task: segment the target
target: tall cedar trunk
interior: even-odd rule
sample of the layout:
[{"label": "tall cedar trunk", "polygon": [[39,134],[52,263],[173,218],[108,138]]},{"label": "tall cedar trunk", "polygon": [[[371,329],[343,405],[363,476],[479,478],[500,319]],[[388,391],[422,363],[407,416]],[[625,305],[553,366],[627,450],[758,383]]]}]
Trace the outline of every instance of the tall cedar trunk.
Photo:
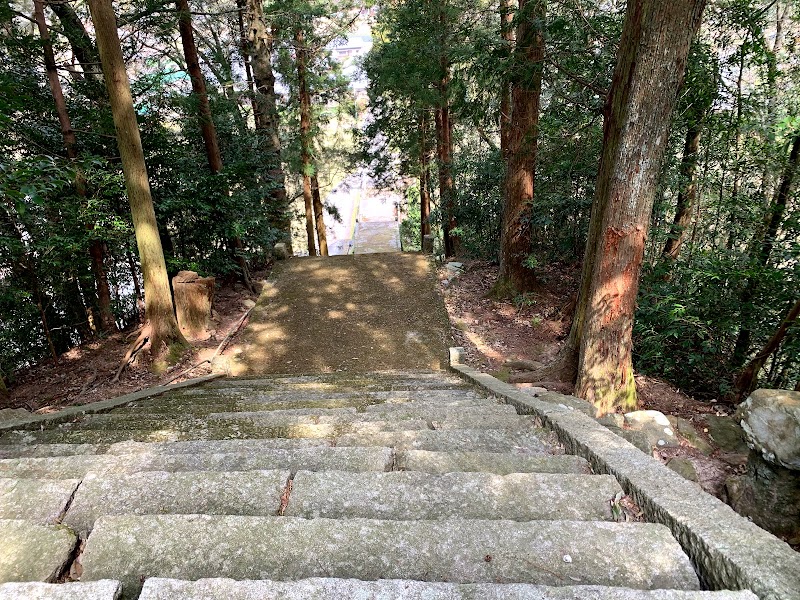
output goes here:
[{"label": "tall cedar trunk", "polygon": [[783,320],[776,331],[761,350],[747,365],[742,371],[737,379],[735,387],[736,400],[739,402],[743,401],[757,386],[758,375],[767,360],[778,348],[785,337],[790,327],[797,321],[800,316],[800,300],[797,300],[787,315]]},{"label": "tall cedar trunk", "polygon": [[662,252],[663,257],[674,261],[678,258],[690,221],[697,193],[696,184],[696,170],[699,153],[699,146],[701,135],[701,127],[699,123],[693,123],[688,129],[686,134],[682,160],[680,165],[681,187],[677,198],[676,211],[670,231],[669,237]]},{"label": "tall cedar trunk", "polygon": [[[96,86],[92,91],[95,100],[104,101],[103,80],[98,53],[82,22],[70,5],[64,2],[46,2],[58,17],[75,56],[81,65],[86,78]],[[45,48],[45,61],[48,72],[48,77],[62,126],[62,133],[68,157],[73,160],[77,158],[77,143],[71,127],[53,57],[41,2],[37,0],[34,5],[35,17]],[[116,321],[112,311],[110,291],[105,266],[106,246],[102,240],[94,239],[89,243],[89,253],[97,292],[100,326],[106,332],[117,331]],[[76,175],[76,191],[80,197],[85,198],[86,189],[82,174],[78,171]],[[69,134],[65,134],[64,123]]]},{"label": "tall cedar trunk", "polygon": [[[44,60],[51,92],[55,104],[67,157],[74,162],[78,157],[76,136],[72,127],[59,77],[44,13],[44,3],[40,0],[34,0],[34,17],[43,44]],[[90,244],[89,251],[92,263],[92,268],[95,275],[101,326],[104,331],[112,332],[117,330],[111,306],[110,292],[103,262],[103,243],[94,239]],[[75,188],[78,196],[85,201],[86,195],[86,184],[82,173],[79,167],[76,171]],[[80,25],[83,32],[82,25],[78,20],[78,25],[68,20],[70,30]],[[78,19],[69,6],[64,13]],[[85,60],[88,60],[91,44],[88,49],[84,48]],[[99,244],[100,254],[97,254],[96,244]]]},{"label": "tall cedar trunk", "polygon": [[[501,86],[500,113],[499,120],[500,124],[501,154],[504,160],[508,161],[509,151],[509,138],[511,122],[511,82],[510,78],[505,77]],[[513,11],[512,0],[500,0],[500,30],[502,38],[509,54],[512,53],[514,38],[513,22],[514,18]]]},{"label": "tall cedar trunk", "polygon": [[[176,6],[178,14],[178,22],[182,45],[193,92],[197,100],[198,118],[209,168],[212,174],[219,174],[223,168],[221,153],[208,97],[205,79],[200,66],[197,48],[194,37],[190,10],[187,0],[176,0]],[[243,282],[251,293],[255,292],[250,278],[248,265],[243,253],[244,247],[242,240],[237,236],[233,236],[230,241],[230,245],[233,250],[235,260],[241,271]],[[215,220],[224,218],[215,208],[214,215]]]},{"label": "tall cedar trunk", "polygon": [[314,245],[314,230],[316,226],[316,236],[319,242],[319,255],[328,257],[328,252],[323,212],[318,187],[312,180],[316,180],[316,166],[312,157],[312,149],[311,124],[312,114],[311,97],[307,81],[307,71],[308,51],[305,45],[305,36],[302,29],[298,28],[295,33],[296,53],[296,63],[298,74],[298,91],[300,107],[300,125],[301,157],[303,176],[303,191],[306,214],[306,222],[308,241],[309,255],[316,255],[312,249]]},{"label": "tall cedar trunk", "polygon": [[429,158],[427,145],[428,119],[426,112],[421,110],[419,120],[419,177],[420,195],[421,245],[425,235],[430,235],[431,230],[430,223],[430,216],[431,204],[429,188]]},{"label": "tall cedar trunk", "polygon": [[237,0],[237,16],[240,38],[240,52],[245,72],[245,77],[248,91],[250,95],[251,106],[255,119],[258,112],[258,107],[256,99],[256,93],[254,81],[253,79],[248,36],[245,29],[244,14],[247,9],[246,0]]},{"label": "tall cedar trunk", "polygon": [[535,173],[537,156],[538,132],[544,47],[543,24],[545,17],[545,0],[520,0],[516,45],[513,56],[511,99],[511,122],[508,134],[508,156],[506,172],[503,217],[501,231],[499,280],[508,283],[518,292],[530,291],[535,281],[534,274],[524,263],[531,247],[531,233],[530,224],[532,204],[535,191]]},{"label": "tall cedar trunk", "polygon": [[328,251],[326,230],[324,222],[323,211],[323,205],[321,198],[319,183],[317,175],[313,175],[311,180],[313,207],[315,219],[317,235],[317,241],[321,256],[328,256]]},{"label": "tall cedar trunk", "polygon": [[256,130],[266,138],[268,150],[274,154],[269,160],[268,175],[276,184],[269,194],[280,217],[273,225],[285,232],[285,242],[291,244],[291,223],[288,198],[285,187],[285,177],[281,162],[281,144],[279,134],[279,115],[277,106],[276,81],[272,64],[274,37],[264,16],[262,2],[258,0],[239,0],[240,10],[244,8],[243,41],[244,54],[250,59],[245,64],[252,67],[255,90],[253,97],[254,115]]},{"label": "tall cedar trunk", "polygon": [[448,21],[445,8],[443,5],[439,13],[439,23],[441,35],[440,42],[440,55],[439,60],[440,78],[437,83],[439,102],[436,112],[436,124],[439,180],[440,204],[443,220],[443,236],[445,256],[453,256],[456,252],[456,241],[452,231],[456,226],[454,211],[454,184],[452,172],[452,155],[453,151],[452,136],[452,126],[450,110],[450,63],[448,43]]},{"label": "tall cedar trunk", "polygon": [[586,259],[592,266],[586,301],[584,329],[581,337],[576,394],[594,403],[603,413],[617,408],[630,409],[637,405],[632,363],[632,327],[641,266],[659,171],[666,145],[670,118],[684,74],[691,39],[699,26],[705,0],[677,0],[667,3],[657,0],[630,0],[628,4],[613,80],[605,109],[604,141],[592,214],[595,232],[592,246],[587,247]]},{"label": "tall cedar trunk", "polygon": [[95,30],[114,121],[117,138],[144,279],[146,310],[146,318],[149,323],[151,348],[154,353],[159,352],[162,344],[186,343],[177,326],[167,272],[155,215],[136,116],[116,26],[116,17],[110,0],[89,0],[89,6]]},{"label": "tall cedar trunk", "polygon": [[[768,264],[777,234],[784,215],[800,159],[800,133],[796,133],[793,139],[788,162],[785,167],[774,199],[766,214],[760,240],[756,240],[753,245],[755,249],[752,266],[757,269],[762,269]],[[751,324],[754,313],[753,301],[758,283],[756,277],[750,276],[745,284],[739,298],[742,307],[741,324],[740,330],[735,343],[731,361],[734,367],[738,367],[744,363],[750,348],[752,335]]]}]

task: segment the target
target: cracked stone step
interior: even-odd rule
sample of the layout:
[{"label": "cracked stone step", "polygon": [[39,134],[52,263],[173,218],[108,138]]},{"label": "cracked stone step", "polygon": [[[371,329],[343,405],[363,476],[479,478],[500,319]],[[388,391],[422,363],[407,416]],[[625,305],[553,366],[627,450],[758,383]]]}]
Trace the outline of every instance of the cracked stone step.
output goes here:
[{"label": "cracked stone step", "polygon": [[213,403],[214,401],[235,400],[246,400],[254,402],[349,400],[365,405],[387,402],[399,402],[455,398],[478,399],[486,397],[471,389],[440,389],[412,390],[347,392],[335,391],[298,391],[253,389],[245,386],[222,389],[189,388],[155,397],[138,401],[134,405],[167,401],[184,402],[192,401]]},{"label": "cracked stone step", "polygon": [[28,479],[12,479],[0,478],[0,519],[25,520],[43,524],[55,524],[62,515],[81,480],[73,479],[50,480]]},{"label": "cracked stone step", "polygon": [[256,579],[294,580],[320,576],[366,580],[407,579],[461,583],[519,582],[554,586],[584,584],[628,587],[638,589],[672,589],[699,590],[699,582],[689,560],[665,526],[653,524],[570,521],[519,522],[498,520],[396,521],[357,519],[352,520],[192,515],[112,516],[98,518],[81,557],[84,581],[113,578],[123,581],[125,598],[135,598],[147,576],[194,580],[210,577],[225,577],[239,580]]},{"label": "cracked stone step", "polygon": [[57,584],[29,582],[15,583],[7,583],[0,585],[0,600],[116,600],[121,597],[122,589],[120,582],[111,580],[102,580],[93,582],[76,582]]},{"label": "cracked stone step", "polygon": [[415,520],[431,520],[455,518],[472,519],[505,519],[519,521],[548,520],[613,520],[610,503],[622,490],[615,478],[609,475],[518,473],[503,476],[485,473],[459,473],[433,474],[409,471],[381,473],[313,472],[300,471],[295,476],[286,515],[307,518]]},{"label": "cracked stone step", "polygon": [[169,472],[196,471],[301,470],[388,471],[392,466],[392,453],[389,448],[371,447],[323,447],[325,448],[267,449],[254,453],[249,452],[217,454],[193,453],[161,454],[144,453],[105,455],[82,455],[44,458],[28,458],[0,460],[0,475],[7,477],[52,479],[83,478],[90,472],[123,474],[150,471],[165,471]]},{"label": "cracked stone step", "polygon": [[358,446],[366,447],[373,446],[393,447],[398,450],[420,450],[452,452],[469,451],[509,453],[528,455],[552,454],[556,446],[548,440],[552,438],[552,434],[545,430],[463,429],[459,430],[420,430],[351,434],[343,435],[336,440],[337,447]]},{"label": "cracked stone step", "polygon": [[205,472],[171,472],[155,471],[126,474],[87,474],[62,522],[82,537],[86,537],[99,517],[105,515],[186,514],[269,516],[276,515],[281,505],[281,498],[290,475],[290,470],[275,471]]},{"label": "cracked stone step", "polygon": [[435,452],[420,450],[405,450],[396,453],[394,467],[395,471],[416,471],[429,473],[480,472],[504,475],[515,473],[563,473],[586,474],[592,473],[589,464],[584,458],[572,455],[542,455],[538,456],[493,452]]},{"label": "cracked stone step", "polygon": [[58,577],[70,561],[78,538],[66,527],[58,525],[40,525],[24,520],[8,520],[2,519],[0,525],[0,583],[25,581],[52,582]]},{"label": "cracked stone step", "polygon": [[527,584],[462,584],[400,580],[363,581],[354,579],[313,578],[290,582],[264,580],[254,581],[238,581],[220,578],[191,581],[157,578],[150,578],[145,581],[139,600],[271,600],[340,600],[346,598],[389,600],[401,598],[405,600],[666,600],[758,600],[756,595],[748,591],[719,591],[637,590],[619,587],[579,586],[552,587]]},{"label": "cracked stone step", "polygon": [[239,439],[217,440],[200,440],[169,442],[158,442],[150,443],[146,442],[126,441],[111,444],[107,449],[107,454],[132,454],[136,453],[161,454],[235,454],[244,453],[254,455],[270,449],[286,449],[327,448],[333,445],[333,440],[314,438],[276,438],[272,439]]},{"label": "cracked stone step", "polygon": [[316,439],[332,438],[351,433],[374,433],[385,431],[429,429],[428,423],[420,420],[405,420],[391,421],[369,420],[363,421],[320,418],[326,422],[315,423],[310,419],[296,419],[294,424],[267,425],[242,419],[226,422],[203,419],[185,420],[153,420],[147,423],[133,422],[126,427],[121,424],[117,427],[98,428],[82,428],[80,423],[59,426],[50,430],[17,432],[6,434],[6,443],[32,443],[47,444],[64,443],[69,444],[114,443],[127,441],[148,442],[160,442],[202,440],[247,439],[308,438]]}]

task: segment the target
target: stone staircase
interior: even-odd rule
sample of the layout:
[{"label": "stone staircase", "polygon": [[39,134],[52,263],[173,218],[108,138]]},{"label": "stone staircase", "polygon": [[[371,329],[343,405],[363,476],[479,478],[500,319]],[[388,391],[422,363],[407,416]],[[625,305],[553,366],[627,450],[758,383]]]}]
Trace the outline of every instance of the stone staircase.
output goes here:
[{"label": "stone staircase", "polygon": [[375,599],[648,600],[753,599],[751,592],[701,592],[697,573],[668,528],[654,523],[620,521],[622,490],[614,476],[593,474],[585,459],[564,454],[554,435],[530,417],[444,373],[392,373],[223,379],[137,401],[102,414],[88,414],[48,428],[12,430],[0,436],[0,583],[0,598],[189,600],[210,599]]}]

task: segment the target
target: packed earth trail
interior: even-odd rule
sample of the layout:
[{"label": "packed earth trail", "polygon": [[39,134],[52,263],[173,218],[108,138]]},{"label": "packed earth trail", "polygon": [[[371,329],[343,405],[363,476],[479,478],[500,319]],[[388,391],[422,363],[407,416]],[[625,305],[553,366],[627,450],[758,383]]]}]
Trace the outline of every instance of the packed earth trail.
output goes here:
[{"label": "packed earth trail", "polygon": [[349,598],[452,600],[464,599],[561,600],[743,600],[797,597],[800,561],[788,546],[738,516],[583,413],[581,401],[549,392],[535,398],[461,364],[457,348],[447,353],[447,323],[427,258],[417,255],[377,254],[323,259],[291,259],[280,267],[260,300],[239,357],[228,366],[248,376],[205,378],[48,415],[0,423],[0,598],[188,600],[193,599],[332,599]]}]

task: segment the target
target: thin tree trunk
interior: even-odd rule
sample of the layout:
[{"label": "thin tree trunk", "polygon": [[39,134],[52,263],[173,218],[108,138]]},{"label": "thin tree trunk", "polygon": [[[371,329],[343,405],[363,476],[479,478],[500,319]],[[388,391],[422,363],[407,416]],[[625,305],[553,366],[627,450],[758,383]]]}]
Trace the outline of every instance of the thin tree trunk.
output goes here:
[{"label": "thin tree trunk", "polygon": [[662,256],[673,261],[678,258],[688,227],[691,221],[692,211],[697,197],[696,182],[696,172],[701,134],[701,126],[697,123],[693,123],[688,129],[686,134],[683,155],[680,168],[681,188],[678,195],[675,214],[668,239],[662,252]]},{"label": "thin tree trunk", "polygon": [[443,6],[439,13],[439,24],[441,33],[439,65],[440,69],[440,78],[437,84],[439,98],[436,113],[436,122],[439,180],[440,204],[443,221],[443,231],[444,251],[446,256],[453,256],[456,252],[456,240],[451,231],[456,227],[454,208],[454,184],[452,172],[452,155],[453,151],[452,136],[452,127],[450,109],[450,81],[451,81],[448,32],[449,26],[445,9]]},{"label": "thin tree trunk", "polygon": [[[178,13],[178,22],[182,45],[193,92],[197,99],[198,107],[198,116],[208,164],[211,173],[216,175],[222,172],[223,164],[216,129],[211,111],[205,79],[200,66],[198,54],[194,36],[190,9],[187,0],[176,0],[176,6]],[[230,245],[233,251],[235,263],[240,267],[243,282],[250,293],[255,293],[246,259],[243,253],[244,247],[242,240],[237,236],[233,236],[230,240]],[[213,218],[218,219],[225,219],[215,207]]]},{"label": "thin tree trunk", "polygon": [[167,272],[156,220],[136,116],[116,25],[116,17],[110,0],[89,0],[89,6],[93,21],[111,106],[120,154],[144,278],[146,309],[146,318],[150,326],[150,338],[152,353],[159,353],[162,344],[186,343],[177,325]]},{"label": "thin tree trunk", "polygon": [[78,61],[87,79],[99,85],[94,91],[98,96],[102,96],[102,73],[99,56],[96,48],[83,23],[71,5],[63,0],[46,0],[45,4],[56,14],[62,26],[63,32],[69,42],[75,57]]},{"label": "thin tree trunk", "polygon": [[429,188],[429,158],[427,144],[427,131],[428,125],[427,116],[424,109],[420,111],[419,124],[419,175],[420,197],[421,245],[425,236],[431,233],[430,218],[431,202]]},{"label": "thin tree trunk", "polygon": [[758,375],[769,357],[776,351],[785,337],[789,329],[797,320],[800,315],[800,298],[795,303],[772,336],[761,350],[747,365],[742,371],[736,381],[735,390],[736,401],[741,402],[756,388],[757,384]]},{"label": "thin tree trunk", "polygon": [[510,285],[517,292],[528,292],[535,283],[535,273],[524,264],[531,247],[531,230],[530,225],[532,206],[535,190],[535,177],[538,143],[538,135],[544,44],[543,26],[546,8],[544,0],[520,0],[517,39],[512,70],[515,74],[512,78],[511,122],[508,134],[508,163],[506,169],[504,203],[500,245],[500,266],[499,281]]},{"label": "thin tree trunk", "polygon": [[[306,221],[309,255],[316,255],[314,244],[314,230],[316,226],[316,234],[319,241],[319,253],[322,257],[328,255],[324,221],[321,202],[314,197],[314,185],[311,178],[316,178],[316,166],[312,157],[312,149],[311,124],[312,114],[311,97],[307,81],[307,67],[308,53],[305,43],[305,36],[302,29],[298,28],[295,33],[296,66],[298,74],[298,92],[300,108],[300,128],[301,156],[303,183],[303,192],[306,214]],[[315,195],[319,196],[318,187]]]},{"label": "thin tree trunk", "polygon": [[321,199],[318,177],[314,174],[311,178],[311,182],[313,206],[319,251],[321,256],[329,256],[327,242],[327,238],[323,212],[324,208]]},{"label": "thin tree trunk", "polygon": [[[505,77],[501,86],[500,113],[500,123],[501,155],[506,162],[509,156],[509,138],[511,122],[511,78]],[[513,22],[514,16],[513,11],[512,0],[500,0],[500,27],[501,37],[510,56],[513,50],[514,36]]]},{"label": "thin tree trunk", "polygon": [[[59,362],[59,357],[52,339],[51,333],[47,318],[45,309],[43,305],[41,292],[37,281],[35,285],[36,303],[44,333],[51,355],[56,363]],[[35,278],[35,273],[31,275]]]},{"label": "thin tree trunk", "polygon": [[[49,33],[45,19],[43,0],[34,0],[34,16],[43,46],[44,58],[50,90],[55,104],[67,157],[74,162],[78,158],[77,141],[71,122],[58,73]],[[116,325],[111,306],[108,283],[103,263],[103,243],[98,240],[91,240],[89,250],[95,276],[100,314],[101,327],[107,332],[117,331]],[[86,184],[80,168],[76,167],[75,189],[79,197],[85,201],[86,197]],[[64,9],[59,7],[59,12],[78,20],[71,7]],[[71,29],[80,26],[84,34],[80,21],[75,24],[67,20]],[[88,54],[92,47],[89,42],[89,49],[84,49],[84,59],[88,61]]]},{"label": "thin tree trunk", "polygon": [[587,248],[587,258],[592,257],[593,267],[588,291],[584,326],[580,346],[576,394],[594,403],[603,413],[619,408],[629,410],[637,405],[632,363],[632,328],[639,278],[656,185],[665,148],[670,118],[682,80],[692,37],[699,26],[705,0],[677,0],[667,3],[657,0],[629,0],[611,90],[607,99],[603,149],[598,174],[592,218],[597,229],[593,245]]},{"label": "thin tree trunk", "polygon": [[[774,245],[777,234],[784,215],[800,159],[800,133],[796,133],[793,139],[790,154],[773,201],[767,212],[763,229],[763,236],[760,241],[754,240],[755,254],[752,266],[757,269],[763,269],[768,264]],[[741,327],[734,346],[731,360],[733,367],[743,365],[751,345],[752,331],[750,324],[753,318],[754,310],[752,303],[754,299],[757,285],[757,277],[750,276],[745,284],[739,299],[742,307]]]}]

